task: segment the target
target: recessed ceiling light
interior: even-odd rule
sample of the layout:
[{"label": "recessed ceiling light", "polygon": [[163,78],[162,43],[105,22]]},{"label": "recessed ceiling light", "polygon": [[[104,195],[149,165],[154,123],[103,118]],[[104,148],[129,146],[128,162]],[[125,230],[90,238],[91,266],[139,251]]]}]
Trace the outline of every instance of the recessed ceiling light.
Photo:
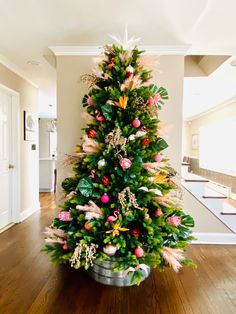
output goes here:
[{"label": "recessed ceiling light", "polygon": [[27,61],[27,64],[34,66],[39,66],[40,64],[40,62],[35,60],[31,60]]}]

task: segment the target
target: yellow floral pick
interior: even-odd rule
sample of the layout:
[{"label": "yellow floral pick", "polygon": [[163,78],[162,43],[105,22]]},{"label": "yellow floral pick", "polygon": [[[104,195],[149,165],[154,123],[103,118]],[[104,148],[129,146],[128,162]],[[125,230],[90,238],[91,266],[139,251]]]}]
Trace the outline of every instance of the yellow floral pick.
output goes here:
[{"label": "yellow floral pick", "polygon": [[118,103],[117,101],[114,101],[115,104],[119,107],[123,109],[126,109],[128,98],[127,96],[120,96]]},{"label": "yellow floral pick", "polygon": [[157,172],[154,177],[154,181],[153,182],[157,184],[161,184],[166,182],[168,179],[165,174],[163,174],[159,172]]},{"label": "yellow floral pick", "polygon": [[105,232],[108,233],[112,233],[113,236],[118,236],[120,231],[126,231],[130,230],[126,228],[121,228],[119,223],[116,223],[113,227],[113,229]]}]

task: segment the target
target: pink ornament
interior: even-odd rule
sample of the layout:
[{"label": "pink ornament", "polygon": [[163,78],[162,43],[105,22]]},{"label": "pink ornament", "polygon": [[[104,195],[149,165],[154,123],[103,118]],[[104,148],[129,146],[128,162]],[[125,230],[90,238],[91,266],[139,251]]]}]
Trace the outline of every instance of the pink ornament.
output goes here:
[{"label": "pink ornament", "polygon": [[156,104],[157,103],[160,101],[161,101],[161,96],[158,92],[153,98]]},{"label": "pink ornament", "polygon": [[150,217],[150,215],[149,214],[145,214],[145,219],[149,219]]},{"label": "pink ornament", "polygon": [[63,247],[63,250],[68,250],[67,240],[63,240],[64,245],[63,245],[62,249]]},{"label": "pink ornament", "polygon": [[127,169],[130,168],[131,164],[132,166],[132,161],[128,158],[122,158],[119,163],[120,163],[120,165],[123,169]]},{"label": "pink ornament", "polygon": [[58,213],[58,216],[59,220],[64,221],[70,221],[71,220],[70,213],[67,211],[62,211]]},{"label": "pink ornament", "polygon": [[155,216],[158,216],[156,217],[161,216],[163,215],[163,214],[162,210],[156,210],[155,212]]},{"label": "pink ornament", "polygon": [[90,97],[88,97],[87,102],[88,105],[90,106],[94,104],[94,102],[92,98]]},{"label": "pink ornament", "polygon": [[151,105],[155,103],[155,101],[153,97],[149,97],[151,98],[148,98],[147,103],[149,105]]},{"label": "pink ornament", "polygon": [[134,251],[135,256],[139,258],[144,256],[144,251],[141,247],[137,247]]},{"label": "pink ornament", "polygon": [[102,198],[100,198],[103,203],[108,203],[110,198],[105,192],[101,197]]},{"label": "pink ornament", "polygon": [[84,224],[84,229],[88,231],[89,231],[93,228],[87,223]]},{"label": "pink ornament", "polygon": [[174,226],[179,226],[181,223],[181,217],[177,216],[170,216],[168,219],[168,221],[169,225]]},{"label": "pink ornament", "polygon": [[120,211],[119,210],[115,210],[117,211],[114,211],[114,216],[111,216],[107,217],[106,221],[109,222],[113,222],[117,220],[118,219],[118,215]]},{"label": "pink ornament", "polygon": [[114,64],[113,62],[109,64],[108,63],[108,68],[111,70],[113,68]]},{"label": "pink ornament", "polygon": [[132,123],[133,127],[138,128],[139,127],[141,123],[139,119],[136,119],[132,121]]},{"label": "pink ornament", "polygon": [[161,162],[163,158],[164,157],[160,154],[156,154],[154,157],[154,160],[157,162]]}]

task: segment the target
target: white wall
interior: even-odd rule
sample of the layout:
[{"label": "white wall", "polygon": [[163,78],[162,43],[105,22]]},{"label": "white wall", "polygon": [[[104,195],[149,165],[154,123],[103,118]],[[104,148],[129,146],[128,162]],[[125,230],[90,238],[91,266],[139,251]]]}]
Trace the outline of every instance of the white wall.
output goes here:
[{"label": "white wall", "polygon": [[50,159],[50,138],[48,128],[48,123],[51,121],[48,119],[40,118],[39,121],[39,159]]},{"label": "white wall", "polygon": [[189,127],[183,134],[184,139],[187,143],[187,147],[186,149],[188,153],[188,156],[196,158],[199,158],[199,150],[197,149],[192,150],[191,142],[191,138],[192,134],[196,134],[199,135],[199,131],[201,126],[207,125],[221,121],[233,118],[236,118],[236,103],[235,101],[230,103],[225,105],[223,105],[216,109],[206,113],[190,121],[186,122],[189,126]]},{"label": "white wall", "polygon": [[[20,159],[21,157],[20,167],[21,177],[20,182],[21,190],[20,192],[21,202],[20,206],[21,212],[28,213],[38,209],[39,207],[39,177],[38,154],[38,125],[36,132],[37,132],[36,136],[37,140],[34,142],[24,141],[23,128],[23,111],[26,110],[38,116],[38,89],[33,86],[18,75],[13,72],[4,66],[5,65],[0,64],[0,83],[13,90],[20,94]],[[31,145],[36,143],[36,150],[31,150]]]}]

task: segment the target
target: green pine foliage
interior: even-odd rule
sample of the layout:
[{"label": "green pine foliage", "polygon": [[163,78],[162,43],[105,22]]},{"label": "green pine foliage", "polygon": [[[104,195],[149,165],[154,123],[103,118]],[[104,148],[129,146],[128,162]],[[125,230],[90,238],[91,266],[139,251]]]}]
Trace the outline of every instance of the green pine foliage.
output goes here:
[{"label": "green pine foliage", "polygon": [[[129,51],[124,50],[121,46],[106,46],[104,56],[98,65],[97,75],[86,76],[82,79],[91,85],[88,94],[82,99],[83,107],[93,120],[88,122],[82,145],[77,146],[78,160],[74,165],[74,177],[65,179],[62,184],[67,199],[62,206],[61,212],[69,212],[69,219],[54,218],[52,225],[50,239],[44,250],[51,254],[52,261],[58,263],[71,263],[71,259],[78,244],[87,245],[96,244],[96,251],[93,257],[102,260],[111,258],[104,252],[104,247],[109,244],[116,248],[115,257],[120,258],[115,271],[123,270],[143,264],[162,269],[169,265],[163,254],[163,247],[184,250],[189,242],[193,239],[190,228],[194,226],[193,218],[184,213],[173,197],[173,191],[178,190],[177,185],[173,181],[175,173],[164,156],[155,173],[142,166],[146,163],[157,164],[153,158],[160,153],[169,145],[158,134],[159,124],[158,113],[168,96],[166,89],[155,85],[151,82],[152,72],[141,63],[143,52],[135,48]],[[128,187],[134,196],[139,208],[132,203],[129,208],[122,206],[118,194]],[[91,219],[86,219],[86,211],[80,210],[76,206],[86,206],[90,201],[94,202],[101,211],[99,216]],[[75,268],[83,267],[87,269],[90,265],[86,259],[86,253],[83,249],[78,261],[71,266]],[[115,132],[118,128],[121,136],[126,143],[111,145],[111,132]],[[99,150],[88,153],[83,145],[88,138],[98,144]],[[122,158],[128,158],[131,162],[130,168],[123,169],[120,163]],[[118,220],[112,222],[107,221],[107,217],[112,215],[119,209]],[[139,284],[142,273],[138,268],[133,277]],[[135,249],[139,247],[143,249],[144,255],[140,257],[136,256]],[[100,198],[105,192],[109,197],[109,202],[103,203]],[[192,261],[188,259],[182,259],[182,265],[193,265]],[[170,217],[178,217],[180,223],[170,223]],[[140,127],[134,127],[132,123],[137,118],[140,122]],[[127,195],[125,200],[128,205],[130,200]],[[63,230],[62,234],[58,236],[58,230]],[[98,120],[97,116],[102,117],[103,121]],[[117,227],[118,231],[114,232]]]}]

